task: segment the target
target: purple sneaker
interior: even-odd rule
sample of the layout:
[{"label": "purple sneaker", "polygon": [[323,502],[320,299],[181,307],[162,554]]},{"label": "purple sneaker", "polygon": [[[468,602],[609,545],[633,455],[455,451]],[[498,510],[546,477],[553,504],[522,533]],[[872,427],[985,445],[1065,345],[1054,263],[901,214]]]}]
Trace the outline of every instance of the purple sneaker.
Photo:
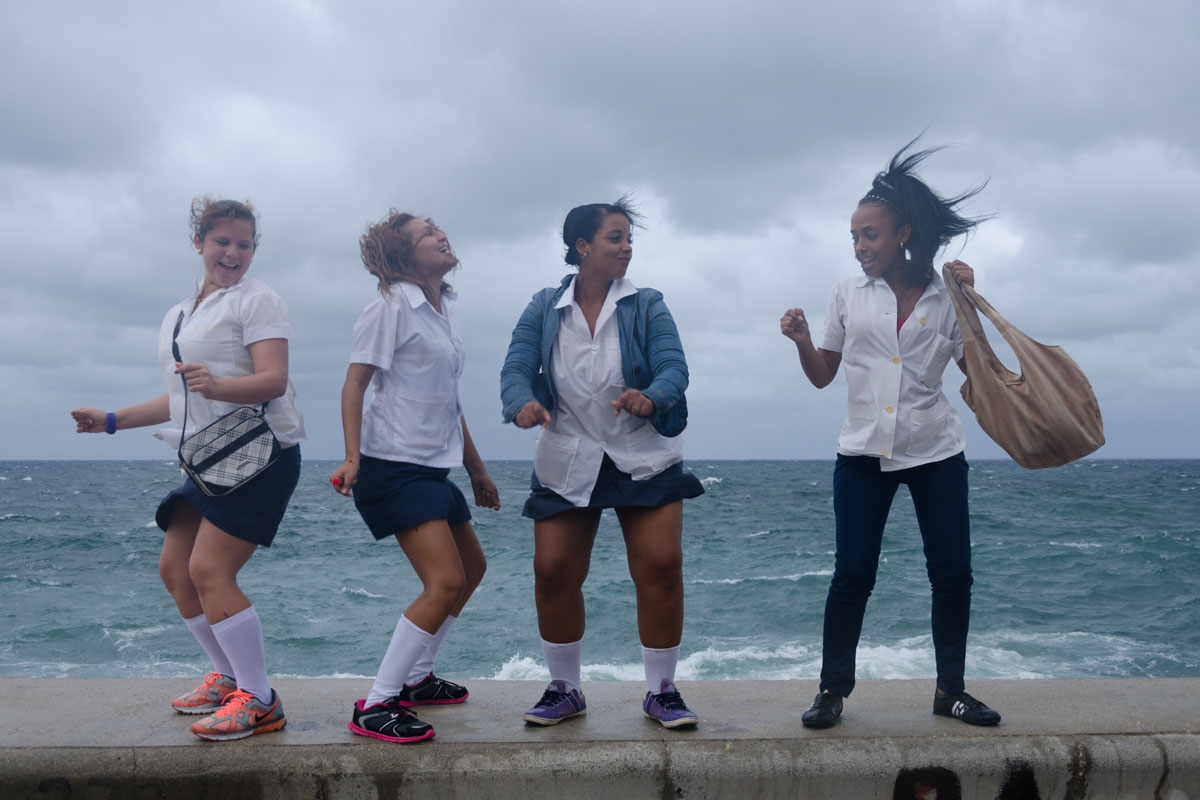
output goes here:
[{"label": "purple sneaker", "polygon": [[526,723],[547,726],[557,724],[566,719],[586,713],[586,702],[583,694],[577,689],[568,690],[565,681],[553,680],[549,684],[542,697],[532,709],[524,713],[523,718]]},{"label": "purple sneaker", "polygon": [[692,727],[697,726],[699,721],[697,715],[687,708],[675,685],[670,680],[662,680],[660,687],[660,692],[655,694],[647,692],[643,704],[644,713],[647,718],[657,721],[665,728]]}]

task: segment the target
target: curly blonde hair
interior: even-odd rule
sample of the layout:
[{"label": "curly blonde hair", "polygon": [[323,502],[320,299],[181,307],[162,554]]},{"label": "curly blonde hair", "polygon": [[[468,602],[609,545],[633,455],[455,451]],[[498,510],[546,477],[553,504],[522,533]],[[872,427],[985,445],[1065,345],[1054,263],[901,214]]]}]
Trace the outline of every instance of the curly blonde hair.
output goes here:
[{"label": "curly blonde hair", "polygon": [[190,225],[195,239],[202,242],[211,229],[220,222],[233,219],[243,219],[250,223],[253,233],[253,243],[256,249],[259,243],[258,220],[257,212],[248,200],[243,202],[227,199],[217,199],[205,194],[192,200],[190,215]]}]

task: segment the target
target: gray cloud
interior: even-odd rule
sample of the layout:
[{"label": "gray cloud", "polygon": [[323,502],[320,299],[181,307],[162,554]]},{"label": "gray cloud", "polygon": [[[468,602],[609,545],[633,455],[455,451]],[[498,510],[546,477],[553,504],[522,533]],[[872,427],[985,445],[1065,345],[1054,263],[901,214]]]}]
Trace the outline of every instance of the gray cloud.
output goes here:
[{"label": "gray cloud", "polygon": [[[341,451],[337,403],[353,322],[374,291],[356,250],[363,227],[394,206],[431,215],[448,230],[464,264],[455,277],[469,358],[462,390],[473,433],[487,457],[529,458],[532,437],[499,424],[498,374],[513,322],[533,292],[564,274],[558,230],[569,207],[634,191],[647,216],[630,277],[663,290],[683,333],[693,374],[688,451],[695,457],[829,457],[844,410],[844,383],[819,392],[805,382],[777,318],[792,305],[821,318],[832,283],[855,272],[847,229],[852,206],[893,151],[927,126],[926,143],[952,145],[926,162],[926,178],[947,195],[991,179],[971,210],[998,215],[952,251],[977,267],[980,291],[1032,336],[1067,348],[1089,374],[1105,412],[1112,456],[1194,456],[1200,436],[1174,413],[1200,388],[1197,314],[1200,245],[1191,196],[1200,176],[1193,41],[1200,13],[1191,3],[941,1],[915,10],[903,4],[658,3],[571,7],[545,2],[419,5],[281,0],[257,5],[220,2],[194,6],[28,4],[4,9],[9,41],[0,56],[0,96],[8,113],[0,138],[0,458],[171,457],[149,434],[76,437],[65,412],[81,404],[122,407],[163,391],[154,355],[154,335],[165,309],[188,293],[198,273],[185,216],[192,197],[205,192],[255,201],[264,239],[251,271],[286,298],[295,325],[291,370],[310,434],[308,457],[334,457]],[[968,451],[975,457],[1001,455],[970,422]]]}]

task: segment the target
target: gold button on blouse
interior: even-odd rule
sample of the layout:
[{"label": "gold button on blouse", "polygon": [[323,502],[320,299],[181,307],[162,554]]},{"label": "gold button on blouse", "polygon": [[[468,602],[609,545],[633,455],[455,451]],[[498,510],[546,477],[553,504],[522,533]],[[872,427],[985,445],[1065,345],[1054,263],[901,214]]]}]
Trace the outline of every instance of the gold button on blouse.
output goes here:
[{"label": "gold button on blouse", "polygon": [[894,412],[894,407],[890,405],[885,407],[885,409],[886,413],[890,414]]},{"label": "gold button on blouse", "polygon": [[892,358],[892,363],[897,365],[900,364],[900,358],[897,356]]}]

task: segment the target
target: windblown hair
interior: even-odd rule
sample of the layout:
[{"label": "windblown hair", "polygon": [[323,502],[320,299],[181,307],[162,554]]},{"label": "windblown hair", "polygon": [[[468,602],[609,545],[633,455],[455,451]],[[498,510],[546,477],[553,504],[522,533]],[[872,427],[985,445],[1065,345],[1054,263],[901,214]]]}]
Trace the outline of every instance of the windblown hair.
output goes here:
[{"label": "windblown hair", "polygon": [[976,226],[992,215],[969,218],[960,215],[957,210],[959,206],[979,193],[986,186],[987,180],[958,196],[943,198],[935,192],[915,174],[916,168],[928,157],[942,148],[937,147],[906,154],[918,140],[919,136],[903,147],[892,157],[885,170],[877,174],[870,190],[858,203],[877,203],[892,214],[898,227],[905,224],[911,225],[911,233],[905,244],[907,255],[905,278],[911,285],[925,287],[934,278],[933,262],[938,253],[955,237],[972,232]]},{"label": "windblown hair", "polygon": [[249,201],[242,202],[226,199],[217,199],[203,194],[192,201],[190,216],[190,226],[195,237],[202,242],[213,227],[220,222],[233,219],[243,219],[250,223],[253,234],[253,243],[256,249],[259,241],[257,212]]},{"label": "windblown hair", "polygon": [[[390,209],[387,216],[378,222],[369,226],[360,239],[360,253],[365,268],[378,279],[380,293],[387,296],[392,285],[401,280],[415,281],[415,274],[412,267],[413,242],[403,229],[410,222],[420,218],[415,215]],[[449,287],[444,282],[443,288]]]},{"label": "windblown hair", "polygon": [[613,203],[596,203],[578,206],[572,209],[565,218],[562,231],[562,237],[566,248],[564,258],[568,265],[579,267],[580,257],[575,245],[579,238],[591,242],[607,215],[617,213],[624,215],[630,222],[632,226],[640,226],[642,217],[633,205],[631,195],[627,193]]}]

